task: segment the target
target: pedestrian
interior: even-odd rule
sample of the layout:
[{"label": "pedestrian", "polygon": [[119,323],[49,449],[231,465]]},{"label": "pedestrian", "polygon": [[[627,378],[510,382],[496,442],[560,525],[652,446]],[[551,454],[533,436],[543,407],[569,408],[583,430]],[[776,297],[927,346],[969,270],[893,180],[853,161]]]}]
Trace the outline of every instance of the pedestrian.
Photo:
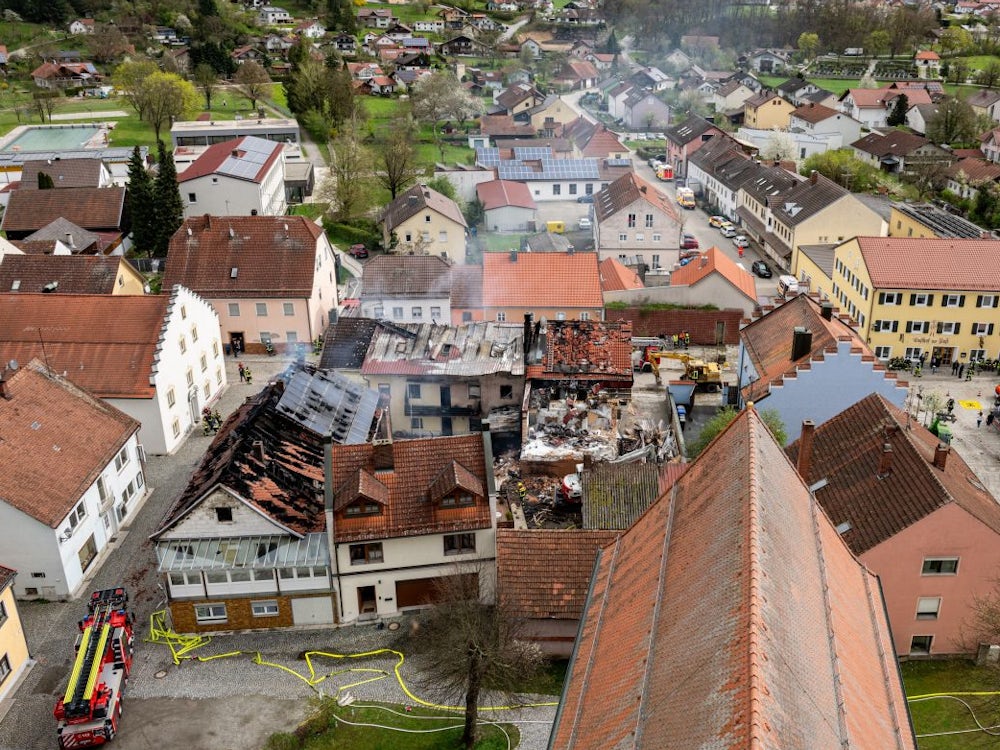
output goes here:
[{"label": "pedestrian", "polygon": [[925,367],[926,353],[921,353],[919,360],[921,368]]},{"label": "pedestrian", "polygon": [[993,423],[995,419],[995,415],[992,411],[987,415],[986,420],[987,426],[991,426]]},{"label": "pedestrian", "polygon": [[240,382],[246,382],[246,375],[244,365],[238,361],[238,370]]},{"label": "pedestrian", "polygon": [[744,256],[744,247],[742,246],[738,246],[738,255],[741,260]]},{"label": "pedestrian", "polygon": [[690,334],[689,332],[685,332],[684,336],[685,342],[685,349],[689,348],[691,339]]},{"label": "pedestrian", "polygon": [[931,360],[931,370],[932,374],[936,374],[936,371],[939,364],[939,359],[935,355]]},{"label": "pedestrian", "polygon": [[971,363],[969,364],[965,379],[967,381],[971,381],[975,371],[975,365]]},{"label": "pedestrian", "polygon": [[961,380],[964,375],[965,371],[965,366],[966,365],[962,364],[959,366],[958,375],[959,380],[960,378]]},{"label": "pedestrian", "polygon": [[981,424],[983,420],[983,412],[981,409],[978,413],[977,418],[977,428],[980,428]]},{"label": "pedestrian", "polygon": [[679,338],[677,333],[676,335],[676,333],[672,335],[672,345],[674,349],[678,349],[678,342]]},{"label": "pedestrian", "polygon": [[952,363],[952,375],[957,375],[958,371],[958,362],[956,361]]}]

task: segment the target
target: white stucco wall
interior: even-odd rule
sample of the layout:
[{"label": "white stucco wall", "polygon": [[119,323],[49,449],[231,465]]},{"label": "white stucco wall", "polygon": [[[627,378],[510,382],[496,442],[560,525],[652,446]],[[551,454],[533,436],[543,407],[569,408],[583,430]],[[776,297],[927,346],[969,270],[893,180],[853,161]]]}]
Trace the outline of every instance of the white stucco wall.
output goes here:
[{"label": "white stucco wall", "polygon": [[[797,377],[784,378],[782,385],[771,387],[769,395],[757,403],[758,409],[772,409],[777,411],[785,427],[789,444],[800,436],[802,420],[809,419],[819,425],[872,393],[879,393],[899,408],[903,408],[907,392],[895,379],[887,378],[883,370],[874,370],[877,360],[863,361],[860,352],[851,352],[852,342],[840,340],[836,354],[827,353],[822,361],[812,360],[809,369],[799,370]],[[737,362],[741,389],[756,377],[742,344]],[[791,347],[791,335],[787,344]]]},{"label": "white stucco wall", "polygon": [[[434,319],[438,322],[446,322],[451,320],[450,297],[430,298],[419,298],[387,297],[381,300],[369,299],[363,299],[361,305],[361,317],[385,319],[395,322],[430,322]],[[401,308],[401,316],[396,316],[397,308]]]},{"label": "white stucco wall", "polygon": [[217,174],[210,174],[181,183],[180,190],[183,201],[185,218],[207,214],[217,216],[251,215],[254,210],[260,215],[283,215],[287,207],[284,195],[284,153],[282,152],[262,181],[258,183]]}]

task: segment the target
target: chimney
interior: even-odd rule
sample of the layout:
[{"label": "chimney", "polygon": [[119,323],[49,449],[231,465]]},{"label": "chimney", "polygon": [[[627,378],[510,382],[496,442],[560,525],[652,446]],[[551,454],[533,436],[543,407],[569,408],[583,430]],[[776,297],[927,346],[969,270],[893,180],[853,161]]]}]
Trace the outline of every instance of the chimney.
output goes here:
[{"label": "chimney", "polygon": [[66,236],[67,244],[70,249],[76,249],[74,238],[72,232],[66,232],[65,235]]},{"label": "chimney", "polygon": [[210,229],[211,227],[211,215],[206,213],[204,216],[204,220],[206,229]]},{"label": "chimney", "polygon": [[812,335],[808,328],[797,326],[793,330],[793,337],[791,355],[791,359],[793,362],[798,360],[810,353],[812,344]]},{"label": "chimney", "polygon": [[239,158],[240,154],[239,150],[234,148],[231,152],[231,156],[235,158]]},{"label": "chimney", "polygon": [[517,258],[518,254],[517,250],[511,250],[510,253],[510,262],[514,263],[517,262]]},{"label": "chimney", "polygon": [[524,314],[522,347],[523,353],[523,359],[525,366],[527,366],[529,354],[531,347],[531,339],[532,329],[533,313],[528,312]]},{"label": "chimney", "polygon": [[261,462],[266,462],[266,457],[264,449],[264,444],[262,440],[254,440],[252,446],[253,450],[257,457]]},{"label": "chimney", "polygon": [[893,450],[890,442],[884,442],[879,459],[879,464],[877,473],[877,477],[881,479],[889,476],[892,472],[892,456]]},{"label": "chimney", "polygon": [[833,313],[833,304],[829,301],[821,303],[821,316],[824,320],[831,321]]},{"label": "chimney", "polygon": [[818,173],[816,170],[812,170],[809,179],[811,184],[815,185],[817,182],[818,177]]},{"label": "chimney", "polygon": [[934,466],[942,470],[946,468],[947,459],[950,452],[950,447],[944,443],[940,443],[936,446],[933,461]]},{"label": "chimney", "polygon": [[381,441],[373,444],[372,462],[375,471],[393,471],[394,467],[393,445],[391,441]]},{"label": "chimney", "polygon": [[802,480],[808,483],[812,457],[815,425],[814,421],[806,419],[802,423],[796,467],[798,473]]}]

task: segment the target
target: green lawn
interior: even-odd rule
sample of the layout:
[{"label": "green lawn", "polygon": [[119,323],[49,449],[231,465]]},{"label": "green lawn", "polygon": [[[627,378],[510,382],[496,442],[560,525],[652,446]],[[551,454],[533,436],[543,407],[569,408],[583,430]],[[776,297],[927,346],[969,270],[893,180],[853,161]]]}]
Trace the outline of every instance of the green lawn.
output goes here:
[{"label": "green lawn", "polygon": [[[364,748],[368,750],[459,750],[464,717],[460,714],[432,710],[421,707],[407,707],[390,704],[366,704],[362,706],[338,707],[333,701],[329,700],[305,725],[295,732],[272,735],[264,750],[330,750],[346,748]],[[480,726],[475,750],[508,750],[508,741],[504,734],[510,737],[509,747],[514,748],[519,744],[520,736],[516,726],[504,723],[501,728],[490,725]],[[490,711],[479,714],[482,720],[502,719],[502,715],[495,718]],[[378,726],[354,726],[345,722]],[[339,717],[345,721],[337,721],[335,717]]]},{"label": "green lawn", "polygon": [[[827,78],[821,78],[805,75],[807,80],[826,90],[830,91],[839,96],[849,89],[858,87],[860,78],[841,78],[837,79]],[[973,93],[978,87],[965,85],[961,86],[947,83],[942,85],[947,94],[954,95],[960,92]],[[788,76],[758,76],[766,86],[773,87],[787,80]],[[880,83],[890,83],[890,81],[884,81]]]},{"label": "green lawn", "polygon": [[[963,730],[976,730],[976,724],[967,707],[952,699],[910,701],[909,706],[920,750],[994,750],[1000,746],[1000,738],[977,731],[936,737],[919,737],[924,735]],[[977,667],[967,660],[947,660],[943,661],[913,661],[902,664],[901,669],[907,696],[916,696],[939,693],[1000,691],[1000,669]],[[1000,725],[1000,695],[988,696],[957,696],[972,707],[981,723],[988,727]]]}]

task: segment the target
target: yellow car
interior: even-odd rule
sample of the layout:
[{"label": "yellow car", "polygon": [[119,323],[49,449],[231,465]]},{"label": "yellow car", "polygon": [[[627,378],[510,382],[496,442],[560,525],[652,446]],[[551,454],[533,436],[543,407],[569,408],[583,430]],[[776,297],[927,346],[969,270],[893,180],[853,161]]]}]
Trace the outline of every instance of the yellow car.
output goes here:
[{"label": "yellow car", "polygon": [[718,228],[722,226],[724,223],[728,223],[726,217],[718,215],[714,215],[709,218],[709,222],[710,226]]}]

